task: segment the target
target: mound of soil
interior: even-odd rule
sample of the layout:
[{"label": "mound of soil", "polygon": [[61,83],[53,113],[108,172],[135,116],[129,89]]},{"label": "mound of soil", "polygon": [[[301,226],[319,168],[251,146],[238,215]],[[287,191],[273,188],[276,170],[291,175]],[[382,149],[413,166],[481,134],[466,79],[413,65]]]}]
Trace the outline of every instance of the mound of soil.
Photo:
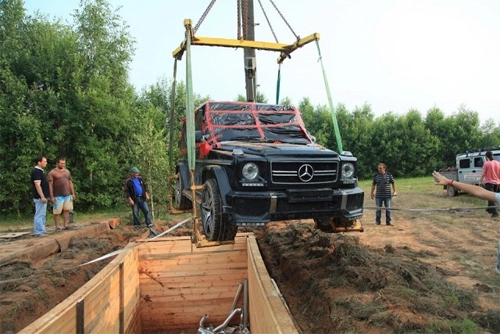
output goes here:
[{"label": "mound of soil", "polygon": [[[110,262],[112,258],[79,267],[77,266],[126,246],[132,234],[117,230],[111,230],[93,238],[73,239],[65,250],[38,261],[12,261],[0,267],[0,333],[13,333],[17,332],[50,310],[81,287]],[[12,248],[19,246],[29,247],[29,236],[10,244]],[[32,240],[39,239],[31,237]]]},{"label": "mound of soil", "polygon": [[[443,268],[430,266],[417,258],[439,256],[431,252],[416,252],[406,247],[397,248],[390,244],[380,248],[371,248],[361,244],[358,237],[350,235],[327,234],[314,229],[313,224],[299,222],[294,224],[272,224],[258,239],[260,248],[271,276],[275,279],[300,329],[305,333],[394,333],[463,332],[464,328],[478,329],[478,324],[484,330],[500,331],[500,310],[483,310],[477,302],[477,291],[458,288],[446,280],[447,275],[454,275]],[[478,286],[477,290],[489,288]]]}]

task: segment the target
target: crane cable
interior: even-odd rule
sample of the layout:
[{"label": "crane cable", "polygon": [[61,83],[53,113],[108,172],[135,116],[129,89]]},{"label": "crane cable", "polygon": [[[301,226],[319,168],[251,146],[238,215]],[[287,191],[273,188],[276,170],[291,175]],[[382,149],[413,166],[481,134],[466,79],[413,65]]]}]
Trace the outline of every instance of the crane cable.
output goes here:
[{"label": "crane cable", "polygon": [[198,21],[193,30],[193,34],[197,34],[196,33],[201,24],[204,20],[213,6],[216,1],[217,0],[211,0],[210,4],[208,6]]}]

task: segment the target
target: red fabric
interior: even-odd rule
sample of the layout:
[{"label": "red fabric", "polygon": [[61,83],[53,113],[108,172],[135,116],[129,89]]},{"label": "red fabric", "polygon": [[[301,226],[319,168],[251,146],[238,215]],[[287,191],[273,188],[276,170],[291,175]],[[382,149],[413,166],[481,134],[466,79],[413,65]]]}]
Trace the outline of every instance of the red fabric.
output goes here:
[{"label": "red fabric", "polygon": [[206,141],[205,141],[201,144],[200,149],[200,158],[202,158],[206,157],[212,148],[210,144]]}]

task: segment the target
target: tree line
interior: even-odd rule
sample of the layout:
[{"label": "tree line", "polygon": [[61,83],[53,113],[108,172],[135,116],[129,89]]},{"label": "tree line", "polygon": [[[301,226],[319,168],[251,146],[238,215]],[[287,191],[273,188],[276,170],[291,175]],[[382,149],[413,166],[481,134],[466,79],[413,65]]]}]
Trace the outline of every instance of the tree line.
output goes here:
[{"label": "tree line", "polygon": [[[22,0],[0,0],[0,184],[0,214],[24,214],[32,210],[31,186],[29,179],[35,155],[44,154],[49,160],[48,170],[53,167],[56,157],[64,157],[72,174],[77,194],[77,208],[82,211],[113,208],[124,204],[123,185],[131,166],[137,166],[147,181],[156,206],[166,207],[169,199],[168,189],[173,176],[169,168],[169,116],[173,101],[175,113],[174,142],[178,141],[179,133],[178,119],[185,113],[185,88],[182,82],[177,84],[175,98],[171,101],[173,85],[170,80],[163,78],[138,92],[128,81],[128,69],[134,54],[134,39],[118,11],[114,10],[106,0],[81,0],[79,8],[73,13],[73,23],[64,23],[58,19],[50,19],[42,14],[27,15]],[[349,150],[357,157],[361,179],[371,178],[379,161],[385,162],[392,173],[399,177],[428,176],[433,169],[454,164],[455,154],[471,148],[496,146],[500,144],[500,127],[490,120],[481,126],[477,112],[461,107],[457,113],[447,117],[438,107],[428,110],[424,118],[418,110],[411,110],[402,116],[390,112],[376,118],[368,104],[350,111],[340,103],[335,110],[340,129],[344,150]],[[305,96],[298,104],[309,132],[316,137],[318,143],[335,150],[337,146],[330,113],[326,106],[314,106]],[[211,97],[195,95],[195,106]],[[259,101],[268,102],[264,95],[258,94]],[[285,98],[282,103],[291,104],[291,99]],[[178,156],[174,148],[173,161]]]}]

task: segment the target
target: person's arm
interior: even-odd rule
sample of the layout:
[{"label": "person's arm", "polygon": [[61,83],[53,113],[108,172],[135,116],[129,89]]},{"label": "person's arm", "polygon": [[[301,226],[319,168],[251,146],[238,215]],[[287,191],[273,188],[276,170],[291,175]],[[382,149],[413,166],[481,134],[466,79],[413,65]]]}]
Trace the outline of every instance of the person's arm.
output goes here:
[{"label": "person's arm", "polygon": [[71,179],[69,181],[70,189],[72,196],[72,200],[75,201],[76,197],[73,183]]},{"label": "person's arm", "polygon": [[457,189],[468,193],[479,198],[494,202],[496,201],[494,192],[490,191],[478,186],[474,185],[467,184],[452,180],[448,179],[439,173],[435,171],[432,174],[436,180],[435,185],[442,185],[446,186],[451,185]]},{"label": "person's arm", "polygon": [[374,196],[375,184],[372,184],[371,191],[371,199],[374,199]]},{"label": "person's arm", "polygon": [[394,181],[392,184],[393,192],[393,196],[397,196],[396,185],[396,184]]},{"label": "person's arm", "polygon": [[141,178],[142,183],[143,187],[143,190],[146,200],[149,200],[150,198],[148,192],[148,188],[144,180],[144,179]]},{"label": "person's arm", "polygon": [[50,200],[53,204],[54,203],[53,188],[53,179],[51,173],[49,173],[48,181],[49,185],[49,188]]},{"label": "person's arm", "polygon": [[41,180],[35,180],[34,183],[34,185],[38,194],[39,194],[41,200],[43,204],[47,203],[47,200],[44,195],[43,191],[41,187]]},{"label": "person's arm", "polygon": [[132,198],[129,190],[129,186],[128,184],[130,179],[128,179],[125,181],[124,192],[125,190],[125,195],[128,200],[130,205],[133,206],[135,204]]}]

